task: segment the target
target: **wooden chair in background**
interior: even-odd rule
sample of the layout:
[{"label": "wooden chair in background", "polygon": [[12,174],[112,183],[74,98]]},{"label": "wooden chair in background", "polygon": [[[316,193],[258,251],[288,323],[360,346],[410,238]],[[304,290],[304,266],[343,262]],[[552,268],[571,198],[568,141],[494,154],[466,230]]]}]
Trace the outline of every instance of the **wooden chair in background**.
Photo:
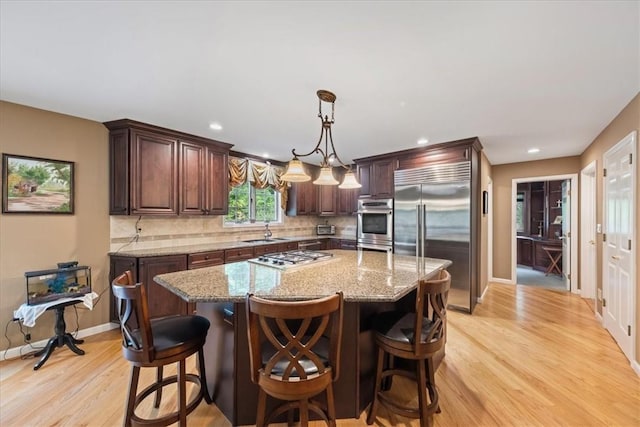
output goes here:
[{"label": "wooden chair in background", "polygon": [[[194,315],[181,315],[149,319],[145,287],[140,283],[134,284],[131,271],[127,271],[112,281],[113,293],[116,299],[122,334],[122,350],[124,358],[132,365],[124,425],[141,424],[164,426],[178,422],[180,426],[186,426],[186,416],[196,408],[203,398],[211,404],[206,384],[203,349],[210,323],[206,318]],[[147,397],[155,393],[154,407],[159,409],[163,386],[178,383],[178,407],[176,411],[161,417],[150,419],[143,419],[135,414],[136,407]],[[137,394],[137,388],[141,367],[157,367],[156,381]],[[186,358],[198,352],[199,364],[199,375],[186,373]],[[178,371],[176,375],[163,379],[163,366],[178,362]],[[186,381],[197,384],[198,391],[187,404],[186,400]]]},{"label": "wooden chair in background", "polygon": [[[293,409],[299,409],[301,426],[308,426],[309,410],[315,412],[331,426],[336,425],[333,385],[339,375],[343,314],[343,296],[341,292],[332,296],[308,301],[287,302],[267,300],[251,295],[247,295],[246,301],[251,377],[252,381],[259,386],[256,426],[263,426],[279,415],[288,412],[290,416]],[[266,416],[266,395],[285,401]],[[312,398],[326,390],[327,402],[326,406]]]},{"label": "wooden chair in background", "polygon": [[[380,313],[374,320],[375,339],[378,349],[378,357],[375,384],[374,397],[367,420],[367,424],[374,424],[379,404],[383,404],[390,411],[406,417],[419,418],[421,427],[427,426],[433,413],[439,412],[438,395],[435,383],[434,355],[444,347],[446,338],[446,313],[447,301],[451,280],[450,274],[445,270],[441,270],[437,278],[420,282],[416,292],[415,312],[408,313],[398,312]],[[393,401],[383,389],[383,379],[397,375],[415,379],[417,383],[418,399],[418,408],[411,408]],[[416,372],[411,371],[394,366],[394,357],[415,361]],[[388,369],[384,368],[385,353],[389,355]]]}]

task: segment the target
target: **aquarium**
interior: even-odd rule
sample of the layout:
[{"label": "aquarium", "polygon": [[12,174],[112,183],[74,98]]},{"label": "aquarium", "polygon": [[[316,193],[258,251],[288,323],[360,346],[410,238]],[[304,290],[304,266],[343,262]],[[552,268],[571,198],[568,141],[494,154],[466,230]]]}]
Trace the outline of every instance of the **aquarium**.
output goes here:
[{"label": "aquarium", "polygon": [[34,305],[46,303],[58,300],[64,298],[70,298],[82,296],[91,292],[91,271],[89,266],[78,266],[77,262],[59,263],[59,268],[55,269],[26,272],[27,302],[28,305]]}]

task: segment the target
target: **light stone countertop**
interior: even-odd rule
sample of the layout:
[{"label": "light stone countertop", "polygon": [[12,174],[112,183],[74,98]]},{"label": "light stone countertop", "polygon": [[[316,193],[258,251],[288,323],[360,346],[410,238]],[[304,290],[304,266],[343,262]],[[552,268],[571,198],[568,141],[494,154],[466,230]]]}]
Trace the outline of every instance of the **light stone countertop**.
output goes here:
[{"label": "light stone countertop", "polygon": [[242,302],[248,292],[262,297],[283,300],[297,300],[319,298],[342,290],[345,301],[372,302],[395,302],[416,287],[419,279],[432,277],[439,269],[451,266],[451,261],[429,258],[425,259],[423,272],[419,271],[415,257],[390,254],[384,252],[370,251],[329,250],[334,256],[330,260],[282,270],[245,261],[198,269],[158,275],[154,277],[154,281],[185,300],[192,303],[213,302]]},{"label": "light stone countertop", "polygon": [[239,241],[232,241],[197,244],[143,249],[125,250],[110,252],[109,255],[116,255],[126,257],[145,257],[169,255],[184,255],[212,251],[274,244],[298,241],[304,241],[320,239],[328,239],[332,238],[344,240],[357,240],[352,236],[328,235],[316,236],[310,235],[308,236],[277,238],[267,241],[255,241],[251,242]]}]

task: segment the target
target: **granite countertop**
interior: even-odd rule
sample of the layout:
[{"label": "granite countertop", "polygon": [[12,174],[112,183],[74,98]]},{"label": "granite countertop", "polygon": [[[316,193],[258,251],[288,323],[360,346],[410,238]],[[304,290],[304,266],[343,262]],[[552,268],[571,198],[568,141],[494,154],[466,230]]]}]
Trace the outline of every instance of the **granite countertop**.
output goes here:
[{"label": "granite countertop", "polygon": [[326,235],[320,236],[289,237],[279,238],[273,238],[268,241],[257,239],[251,242],[245,241],[234,241],[199,244],[153,248],[129,250],[125,250],[114,252],[110,252],[109,255],[115,255],[127,257],[144,257],[170,255],[183,255],[204,252],[229,249],[267,245],[296,241],[303,241],[334,238],[344,240],[356,240],[354,236]]},{"label": "granite countertop", "polygon": [[414,289],[419,279],[432,277],[439,269],[448,267],[452,262],[445,260],[426,258],[421,272],[416,262],[416,257],[388,254],[384,252],[367,251],[329,250],[334,255],[330,260],[282,270],[245,261],[205,268],[158,275],[153,280],[188,302],[242,302],[248,292],[262,297],[283,300],[296,300],[316,298],[342,291],[346,301],[366,301],[389,302],[396,301]]}]

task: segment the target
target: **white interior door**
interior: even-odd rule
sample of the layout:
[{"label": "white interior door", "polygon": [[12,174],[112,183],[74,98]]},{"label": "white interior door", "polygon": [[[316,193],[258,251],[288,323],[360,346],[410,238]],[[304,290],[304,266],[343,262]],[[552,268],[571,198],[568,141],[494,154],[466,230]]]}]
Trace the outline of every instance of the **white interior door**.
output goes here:
[{"label": "white interior door", "polygon": [[634,257],[633,246],[635,211],[635,173],[632,159],[635,155],[635,131],[607,152],[604,157],[604,165],[606,172],[604,194],[604,218],[606,238],[604,242],[603,261],[604,266],[603,283],[603,322],[629,360],[633,360],[634,340],[635,298]]},{"label": "white interior door", "polygon": [[580,294],[582,298],[595,299],[596,293],[596,264],[597,260],[596,253],[596,193],[595,176],[596,166],[595,161],[582,170],[580,182],[580,256],[581,260],[580,264],[581,268],[580,281]]},{"label": "white interior door", "polygon": [[571,180],[566,180],[562,182],[562,234],[561,238],[562,242],[562,277],[567,290],[571,290],[571,208]]}]

